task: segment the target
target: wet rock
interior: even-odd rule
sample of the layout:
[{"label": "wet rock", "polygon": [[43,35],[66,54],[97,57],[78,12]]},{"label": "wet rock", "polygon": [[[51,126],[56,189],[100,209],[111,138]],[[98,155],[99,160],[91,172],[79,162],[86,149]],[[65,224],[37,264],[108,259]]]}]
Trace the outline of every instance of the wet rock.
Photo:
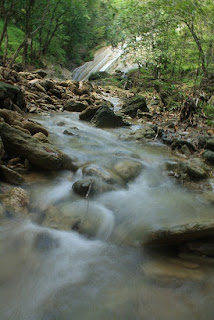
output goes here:
[{"label": "wet rock", "polygon": [[207,140],[206,144],[205,145],[205,149],[207,149],[211,151],[214,151],[214,138]]},{"label": "wet rock", "polygon": [[21,156],[22,158],[27,159],[34,165],[41,168],[49,170],[59,170],[62,168],[63,160],[63,156],[61,152],[53,146],[49,144],[45,144],[36,139],[29,135],[23,132],[11,127],[5,123],[0,123],[0,135],[3,141],[6,150],[9,154],[17,156]]},{"label": "wet rock", "polygon": [[46,135],[41,132],[39,132],[35,134],[34,133],[33,138],[35,138],[44,143],[50,143]]},{"label": "wet rock", "polygon": [[33,243],[33,247],[39,251],[40,252],[45,252],[45,253],[51,250],[56,249],[59,245],[59,244],[58,240],[53,237],[50,233],[46,232],[39,232],[35,237]]},{"label": "wet rock", "polygon": [[203,158],[208,162],[211,164],[214,164],[214,151],[206,150],[205,150],[203,154]]},{"label": "wet rock", "polygon": [[110,185],[106,183],[99,179],[93,178],[88,179],[86,178],[87,179],[82,179],[75,182],[72,187],[73,191],[77,194],[83,197],[88,197],[101,193],[114,190],[114,188]]},{"label": "wet rock", "polygon": [[206,200],[212,204],[214,204],[214,191],[208,191],[203,194],[203,195]]},{"label": "wet rock", "polygon": [[83,167],[82,172],[83,170],[83,174],[90,176],[98,177],[99,178],[105,182],[108,183],[113,184],[111,183],[116,183],[116,179],[108,172],[102,168],[99,167],[95,165],[90,165]]},{"label": "wet rock", "polygon": [[68,111],[77,112],[81,112],[87,108],[88,106],[89,105],[85,102],[79,102],[72,99],[71,99],[67,101],[64,107],[64,110]]},{"label": "wet rock", "polygon": [[112,169],[113,172],[115,173],[126,182],[128,182],[131,180],[136,178],[140,173],[143,167],[143,166],[140,162],[132,160],[124,160],[117,162]]},{"label": "wet rock", "polygon": [[11,189],[2,195],[1,196],[1,200],[5,210],[7,210],[16,213],[24,213],[24,214],[28,213],[27,206],[28,208],[29,200],[28,194],[24,189],[17,187]]},{"label": "wet rock", "polygon": [[4,165],[3,165],[1,166],[0,167],[0,174],[4,181],[9,183],[17,185],[21,184],[25,182],[25,180],[22,175],[15,171],[9,168]]},{"label": "wet rock", "polygon": [[79,169],[80,165],[77,159],[76,159],[72,157],[72,158],[66,154],[63,153],[62,156],[62,169],[65,170],[70,170],[75,172],[76,171]]},{"label": "wet rock", "polygon": [[151,280],[154,280],[164,285],[177,285],[183,281],[203,281],[205,277],[205,273],[200,269],[198,264],[191,262],[173,258],[164,258],[162,259],[155,259],[146,263],[142,265],[143,273],[144,271],[145,276]]},{"label": "wet rock", "polygon": [[90,106],[88,107],[80,113],[79,118],[80,120],[89,121],[92,119],[97,111],[101,106],[100,105],[96,105],[94,106]]},{"label": "wet rock", "polygon": [[140,111],[149,113],[149,110],[147,106],[145,97],[144,97],[140,95],[135,95],[134,97],[130,98],[124,106],[122,106],[122,110],[121,110],[124,114],[128,115],[133,118],[135,118],[137,114],[137,110],[142,110]]},{"label": "wet rock", "polygon": [[185,244],[184,250],[187,250],[195,254],[200,255],[204,255],[210,257],[214,257],[214,240],[210,240],[206,241],[199,241],[189,242]]},{"label": "wet rock", "polygon": [[124,125],[125,124],[121,116],[115,115],[115,113],[109,108],[105,106],[103,106],[97,110],[94,116],[91,121],[91,124],[97,127],[102,128],[111,128],[120,127]]},{"label": "wet rock", "polygon": [[192,222],[181,225],[174,226],[157,230],[151,232],[147,239],[144,243],[144,245],[151,246],[176,246],[187,242],[206,238],[214,235],[214,220],[207,220],[209,221]]},{"label": "wet rock", "polygon": [[181,150],[182,154],[183,154],[188,157],[191,155],[191,152],[189,148],[185,143],[181,148]]},{"label": "wet rock", "polygon": [[31,121],[26,121],[28,122],[24,122],[23,127],[23,128],[29,130],[32,135],[36,135],[35,134],[40,132],[44,134],[46,136],[48,136],[48,131],[39,124],[35,122]]}]

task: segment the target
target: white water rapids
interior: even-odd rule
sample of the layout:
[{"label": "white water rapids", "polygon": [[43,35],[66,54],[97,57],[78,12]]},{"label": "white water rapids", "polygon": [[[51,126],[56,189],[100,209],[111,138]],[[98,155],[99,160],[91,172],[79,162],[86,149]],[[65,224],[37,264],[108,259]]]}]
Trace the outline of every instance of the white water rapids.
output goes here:
[{"label": "white water rapids", "polygon": [[[1,228],[0,239],[0,255],[1,259],[0,276],[0,320],[6,320],[158,320],[213,320],[213,306],[214,282],[213,271],[208,266],[200,271],[201,279],[198,274],[196,278],[188,277],[176,282],[172,279],[162,283],[162,278],[151,279],[145,271],[145,267],[153,258],[139,246],[150,229],[192,220],[197,221],[213,215],[213,208],[198,194],[189,192],[169,178],[163,166],[164,162],[171,157],[167,147],[160,144],[137,144],[133,142],[122,141],[118,137],[128,130],[134,130],[134,127],[109,130],[96,129],[78,120],[78,115],[74,113],[63,113],[36,119],[48,129],[52,141],[66,153],[76,157],[82,164],[93,163],[105,168],[110,168],[114,159],[119,158],[137,159],[145,165],[139,177],[125,187],[96,196],[89,201],[74,194],[72,190],[72,184],[83,176],[80,169],[73,177],[70,172],[62,172],[39,183],[34,183],[29,189],[33,206],[39,210],[52,206],[59,210],[68,208],[93,228],[93,236],[80,235],[74,231],[61,231],[34,224],[28,221],[19,221]],[[62,133],[65,129],[73,132],[72,137]],[[48,245],[43,246],[42,238],[48,239]],[[63,121],[63,126],[56,125]]]}]

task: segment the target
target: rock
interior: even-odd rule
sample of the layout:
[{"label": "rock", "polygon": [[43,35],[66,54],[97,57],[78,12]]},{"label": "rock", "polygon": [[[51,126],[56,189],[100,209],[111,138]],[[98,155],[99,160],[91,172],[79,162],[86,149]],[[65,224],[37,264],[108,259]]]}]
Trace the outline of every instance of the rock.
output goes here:
[{"label": "rock", "polygon": [[72,158],[66,154],[63,153],[62,156],[62,169],[65,170],[70,170],[75,172],[76,171],[79,169],[80,165],[78,162],[78,160],[74,158]]},{"label": "rock", "polygon": [[38,70],[33,71],[33,74],[37,74],[41,77],[43,78],[47,76],[47,74],[44,70],[40,69],[36,69]]},{"label": "rock", "polygon": [[99,167],[95,165],[88,165],[84,167],[83,167],[82,171],[84,175],[86,175],[99,178],[103,181],[110,184],[115,183],[117,182],[115,178],[108,172],[102,168]]},{"label": "rock", "polygon": [[208,162],[211,164],[214,164],[214,151],[206,150],[205,150],[203,154],[203,158]]},{"label": "rock", "polygon": [[153,231],[147,238],[147,239],[143,244],[147,246],[173,246],[196,240],[201,239],[207,238],[214,235],[214,221],[212,220],[208,221],[192,222],[181,225],[174,226]]},{"label": "rock", "polygon": [[145,97],[144,97],[140,95],[135,95],[134,97],[130,98],[126,104],[122,106],[122,112],[125,114],[131,116],[129,117],[135,118],[137,114],[138,109],[139,110],[143,112],[149,112],[149,110],[147,106]]},{"label": "rock", "polygon": [[28,121],[23,123],[23,128],[29,130],[32,135],[36,135],[35,134],[40,132],[44,134],[46,136],[48,136],[48,131],[39,124],[35,122],[31,121]]},{"label": "rock", "polygon": [[[45,212],[45,218],[43,222],[43,226],[46,226],[51,228],[70,231],[71,230],[77,231],[82,234],[92,237],[96,236],[99,231],[100,227],[106,220],[106,215],[108,212],[100,206],[91,202],[88,208],[87,205],[87,201],[82,200],[75,202],[66,202],[61,204],[56,207],[50,206]],[[103,234],[105,230],[103,230],[102,233]]]},{"label": "rock", "polygon": [[0,109],[0,117],[3,118],[6,123],[10,124],[10,125],[14,123],[15,120],[19,121],[23,119],[18,113],[10,110],[4,109]]},{"label": "rock", "polygon": [[137,112],[137,117],[140,118],[145,118],[149,120],[153,119],[153,115],[148,112],[145,112],[139,111],[139,108]]},{"label": "rock", "polygon": [[0,105],[4,105],[6,99],[11,99],[7,101],[12,101],[12,104],[14,104],[18,106],[21,110],[26,110],[26,104],[24,98],[24,96],[20,88],[17,86],[12,85],[2,81],[0,81]]},{"label": "rock", "polygon": [[124,124],[122,117],[117,115],[109,108],[105,106],[101,106],[96,112],[94,116],[91,121],[92,125],[93,125],[100,128],[113,128],[123,126]]},{"label": "rock", "polygon": [[143,166],[140,162],[133,160],[122,160],[118,162],[117,162],[112,169],[113,172],[115,173],[126,182],[128,182],[133,179],[137,177],[141,171],[143,167]]},{"label": "rock", "polygon": [[196,180],[204,179],[208,177],[209,169],[204,163],[203,161],[202,161],[198,158],[193,158],[186,161],[180,162],[178,165],[178,172],[181,172],[188,175],[187,176],[191,179]]},{"label": "rock", "polygon": [[51,234],[45,231],[38,233],[35,237],[33,243],[33,247],[39,251],[39,252],[43,252],[45,253],[51,250],[56,249],[59,245],[59,244],[58,240],[54,238]]},{"label": "rock", "polygon": [[90,121],[94,116],[97,111],[101,106],[100,105],[96,105],[94,106],[90,106],[88,107],[80,113],[79,118],[81,120]]},{"label": "rock", "polygon": [[34,133],[33,138],[35,138],[44,143],[50,143],[46,135],[41,132],[39,132],[35,134]]},{"label": "rock", "polygon": [[211,139],[212,137],[209,135],[202,135],[200,136],[199,136],[198,140],[198,144],[200,148],[204,148],[205,145],[207,141]]},{"label": "rock", "polygon": [[52,170],[58,170],[62,169],[63,161],[63,155],[58,149],[53,146],[49,144],[45,144],[36,139],[29,135],[23,132],[11,127],[5,123],[0,123],[0,135],[3,141],[6,150],[9,154],[17,156],[21,156],[22,158],[27,159],[34,165],[43,169]]},{"label": "rock", "polygon": [[81,81],[77,82],[77,85],[73,88],[73,92],[78,95],[80,96],[85,95],[90,95],[91,92],[93,92],[93,86],[88,82]]},{"label": "rock", "polygon": [[21,184],[25,182],[25,180],[22,175],[15,171],[9,168],[4,165],[3,165],[1,166],[0,167],[0,173],[4,180],[6,182],[17,185]]},{"label": "rock", "polygon": [[200,269],[198,264],[183,260],[175,258],[166,258],[162,259],[157,259],[144,263],[142,266],[143,271],[145,276],[150,279],[166,285],[174,285],[178,284],[182,281],[203,281],[205,277],[205,273]]},{"label": "rock", "polygon": [[191,151],[190,150],[186,144],[185,144],[181,147],[181,151],[185,156],[189,157],[191,155]]},{"label": "rock", "polygon": [[3,159],[4,153],[4,147],[1,137],[0,138],[0,164],[1,162],[2,157]]},{"label": "rock", "polygon": [[200,255],[204,255],[210,257],[214,257],[214,240],[210,240],[208,241],[195,241],[186,243],[184,249],[185,247],[185,251],[187,250],[195,254]]},{"label": "rock", "polygon": [[135,134],[134,132],[134,137],[136,140],[140,140],[145,138],[147,139],[151,139],[155,138],[157,134],[155,130],[150,126],[144,126],[143,128],[136,130]]},{"label": "rock", "polygon": [[47,90],[53,89],[55,88],[55,84],[53,80],[49,79],[45,79],[40,81],[40,85]]},{"label": "rock", "polygon": [[79,102],[72,99],[71,99],[69,100],[68,100],[64,106],[64,110],[69,111],[77,112],[81,112],[87,108],[88,106],[89,105],[85,102]]},{"label": "rock", "polygon": [[92,178],[88,179],[82,179],[75,182],[72,187],[73,191],[77,194],[83,197],[90,197],[96,194],[102,193],[103,192],[110,191],[114,190],[114,188],[101,180],[95,178]]},{"label": "rock", "polygon": [[206,144],[205,145],[205,149],[207,149],[213,151],[214,151],[214,138],[207,140]]},{"label": "rock", "polygon": [[10,189],[9,191],[2,195],[1,196],[1,200],[5,209],[9,211],[11,211],[15,213],[25,213],[25,215],[28,211],[27,208],[29,203],[29,199],[28,194],[24,189],[17,187]]},{"label": "rock", "polygon": [[178,140],[174,142],[171,145],[172,150],[174,150],[178,148],[179,149],[181,149],[185,144],[191,151],[195,152],[196,151],[196,147],[193,145],[194,144],[190,142],[185,140]]},{"label": "rock", "polygon": [[206,200],[212,204],[214,204],[214,191],[208,191],[203,194],[203,195]]}]

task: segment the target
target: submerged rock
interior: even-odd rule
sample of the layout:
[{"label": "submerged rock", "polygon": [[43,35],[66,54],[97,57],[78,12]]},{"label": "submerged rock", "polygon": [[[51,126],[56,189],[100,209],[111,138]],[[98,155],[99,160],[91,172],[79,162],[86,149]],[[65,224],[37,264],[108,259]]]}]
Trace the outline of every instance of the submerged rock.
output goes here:
[{"label": "submerged rock", "polygon": [[131,160],[126,159],[128,160],[122,160],[117,162],[112,169],[112,171],[116,174],[126,182],[128,182],[133,179],[134,179],[138,176],[141,171],[143,167],[142,163],[139,162],[134,160],[129,159]]},{"label": "submerged rock", "polygon": [[182,244],[187,242],[214,236],[214,220],[209,220],[207,221],[203,221],[199,223],[196,222],[188,223],[171,227],[159,229],[152,232],[144,243],[144,245],[149,246],[173,246]]},{"label": "submerged rock", "polygon": [[82,179],[75,182],[72,187],[73,191],[77,194],[84,197],[90,197],[96,194],[97,194],[108,191],[112,191],[114,188],[110,185],[106,183],[100,179],[92,178],[85,178],[87,179]]},{"label": "submerged rock", "polygon": [[28,194],[24,189],[17,187],[11,189],[5,193],[1,195],[1,198],[0,198],[5,209],[6,210],[16,213],[25,213],[25,215],[28,211],[27,208],[29,203],[29,199]]}]

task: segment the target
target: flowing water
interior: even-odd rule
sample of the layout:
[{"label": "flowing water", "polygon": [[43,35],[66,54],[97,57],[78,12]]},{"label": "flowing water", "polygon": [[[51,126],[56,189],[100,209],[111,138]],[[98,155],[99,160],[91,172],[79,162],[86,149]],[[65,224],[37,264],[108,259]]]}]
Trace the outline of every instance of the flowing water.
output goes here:
[{"label": "flowing water", "polygon": [[[171,259],[166,273],[162,276],[155,276],[155,272],[160,271],[163,263],[170,258],[162,253],[157,257],[143,250],[141,244],[150,230],[165,226],[183,223],[193,220],[198,221],[213,215],[213,208],[200,195],[187,191],[168,176],[163,164],[171,158],[168,148],[158,143],[146,144],[124,141],[118,138],[126,131],[136,130],[136,126],[111,130],[96,129],[78,120],[78,115],[74,113],[55,115],[36,117],[50,132],[50,138],[60,149],[78,160],[81,164],[92,163],[110,170],[115,159],[136,159],[144,165],[142,173],[125,187],[98,195],[88,200],[75,195],[72,191],[72,184],[83,176],[80,169],[73,175],[69,172],[62,172],[52,177],[46,176],[42,182],[34,183],[28,190],[31,194],[32,207],[37,208],[38,212],[51,206],[59,209],[65,207],[82,219],[93,231],[93,236],[81,235],[74,231],[62,231],[49,228],[26,221],[6,225],[1,229],[0,254],[1,258],[0,281],[0,320],[6,320],[111,320],[212,320],[214,308],[212,298],[214,291],[214,280],[212,266],[203,266],[196,270],[178,266]],[[178,279],[168,276],[177,269]],[[69,136],[62,133],[66,129],[73,134]],[[60,122],[65,124],[59,126]]]}]

